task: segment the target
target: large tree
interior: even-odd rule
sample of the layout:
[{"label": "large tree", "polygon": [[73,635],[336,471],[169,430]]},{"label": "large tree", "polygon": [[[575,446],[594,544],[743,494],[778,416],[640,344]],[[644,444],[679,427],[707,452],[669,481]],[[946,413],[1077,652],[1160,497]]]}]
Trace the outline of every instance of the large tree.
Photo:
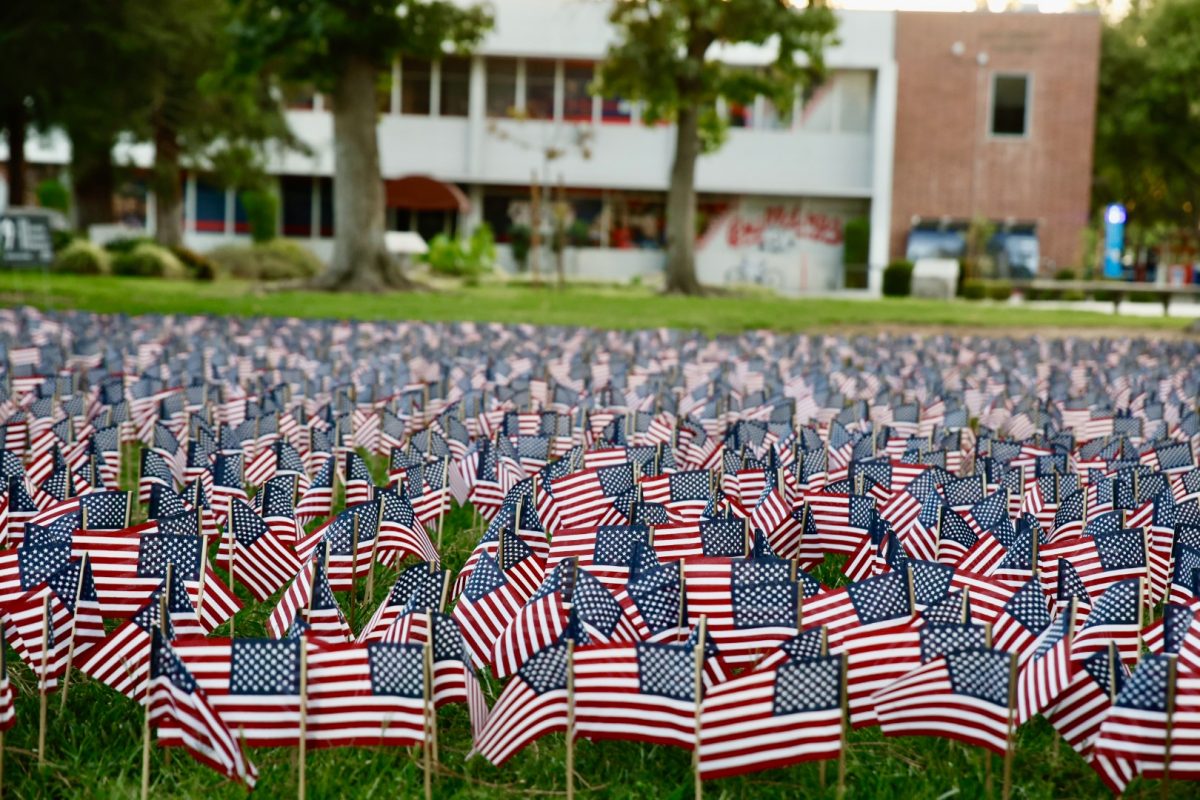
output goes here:
[{"label": "large tree", "polygon": [[[789,108],[797,88],[812,85],[823,73],[823,52],[837,25],[833,12],[821,3],[793,4],[787,0],[617,0],[609,18],[617,30],[618,42],[611,46],[601,72],[600,89],[605,95],[642,101],[645,120],[673,119],[675,123],[675,148],[667,200],[667,291],[694,294],[702,290],[695,273],[694,246],[696,233],[695,170],[699,155],[720,145],[723,124],[714,111],[718,98],[746,104],[762,94]],[[742,44],[766,45],[772,58],[757,68],[728,65],[714,57],[717,47]]]},{"label": "large tree", "polygon": [[311,84],[328,95],[333,105],[335,174],[334,185],[335,246],[332,262],[316,284],[327,289],[369,291],[409,286],[398,262],[390,256],[384,245],[385,209],[377,136],[376,79],[399,55],[433,59],[450,50],[462,51],[476,44],[491,25],[491,15],[481,6],[464,7],[442,0],[313,0],[283,4],[272,0],[236,0],[240,56],[249,69],[266,64],[290,80]]},{"label": "large tree", "polygon": [[153,142],[156,156],[150,183],[155,195],[155,237],[162,245],[182,246],[182,163],[187,162],[215,171],[224,182],[244,188],[261,180],[265,148],[270,143],[278,147],[297,147],[288,127],[279,101],[272,96],[270,85],[263,75],[235,70],[228,6],[208,0],[162,0],[142,10],[154,19],[140,20],[148,94],[146,107],[140,110],[140,136]]}]

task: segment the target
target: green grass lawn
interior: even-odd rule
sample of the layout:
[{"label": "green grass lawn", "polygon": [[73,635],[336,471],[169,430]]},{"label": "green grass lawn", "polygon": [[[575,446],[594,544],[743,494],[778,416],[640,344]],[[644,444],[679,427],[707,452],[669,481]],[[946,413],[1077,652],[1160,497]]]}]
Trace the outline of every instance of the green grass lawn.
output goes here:
[{"label": "green grass lawn", "polygon": [[714,334],[766,328],[782,331],[816,331],[848,326],[957,326],[986,329],[1012,328],[1033,331],[1061,329],[1176,331],[1186,327],[1188,320],[1162,317],[1132,317],[1084,311],[1051,311],[985,303],[907,299],[866,300],[846,299],[786,299],[765,295],[716,296],[699,298],[656,295],[648,289],[632,287],[573,286],[563,290],[497,285],[402,294],[328,294],[304,291],[264,292],[245,282],[186,283],[134,278],[72,276],[13,272],[0,276],[0,303],[23,303],[45,308],[68,308],[102,312],[273,315],[327,318],[445,320],[466,320],[594,326],[603,328],[678,327]]}]

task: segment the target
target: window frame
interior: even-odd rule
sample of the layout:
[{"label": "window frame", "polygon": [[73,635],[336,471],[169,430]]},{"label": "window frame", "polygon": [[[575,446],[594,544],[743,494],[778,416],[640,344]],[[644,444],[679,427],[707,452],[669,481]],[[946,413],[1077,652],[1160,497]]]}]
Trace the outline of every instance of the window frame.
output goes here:
[{"label": "window frame", "polygon": [[[989,93],[988,110],[986,122],[988,139],[1004,141],[1014,141],[1027,140],[1031,138],[1033,116],[1032,112],[1033,98],[1033,74],[1029,72],[1007,71],[997,71],[991,73],[989,84]],[[1025,91],[1023,129],[1022,133],[1012,133],[996,132],[994,125],[994,119],[998,81],[1003,78],[1022,78],[1025,82]]]}]

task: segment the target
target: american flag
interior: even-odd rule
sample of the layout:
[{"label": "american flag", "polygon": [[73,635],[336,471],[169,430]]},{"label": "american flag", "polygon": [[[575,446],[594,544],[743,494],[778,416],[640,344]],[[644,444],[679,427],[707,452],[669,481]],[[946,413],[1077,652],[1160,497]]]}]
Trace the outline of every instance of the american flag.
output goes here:
[{"label": "american flag", "polygon": [[[277,640],[246,638],[241,639],[180,637],[171,642],[173,649],[203,691],[222,720],[247,747],[295,746],[299,740],[301,705],[300,661],[303,644],[299,638]],[[160,728],[159,738],[171,744],[171,731]]]},{"label": "american flag", "polygon": [[539,651],[530,658],[507,684],[492,709],[482,730],[476,735],[470,755],[479,754],[496,766],[501,766],[522,749],[545,735],[566,730],[568,722],[568,672],[571,668],[570,643],[560,642]]},{"label": "american flag", "polygon": [[981,649],[965,649],[933,659],[876,694],[875,704],[881,730],[887,736],[933,736],[953,739],[1001,754],[1007,749],[1012,723],[1017,655],[999,650]]},{"label": "american flag", "polygon": [[335,598],[327,576],[323,551],[318,551],[305,561],[286,589],[267,620],[267,628],[270,635],[276,639],[285,637],[297,618],[305,620],[310,627],[313,635],[335,641],[347,641],[353,639],[353,633]]},{"label": "american flag", "polygon": [[356,644],[309,640],[307,656],[308,668],[307,731],[309,744],[318,747],[378,746],[407,746],[424,742],[428,704],[425,698],[425,647],[415,644],[376,642]]},{"label": "american flag", "polygon": [[233,546],[232,571],[234,578],[244,584],[259,603],[266,601],[299,571],[301,563],[289,547],[249,505],[236,498],[231,501],[231,512],[225,523],[231,535],[222,541],[223,547],[218,549],[217,562],[222,569],[231,571],[229,545]]},{"label": "american flag", "polygon": [[1141,593],[1141,579],[1131,578],[1112,585],[1099,597],[1076,636],[1072,644],[1073,659],[1081,659],[1112,646],[1116,647],[1121,658],[1130,665],[1135,664],[1140,653]]},{"label": "american flag", "polygon": [[1017,680],[1017,724],[1023,724],[1058,701],[1068,687],[1073,673],[1072,654],[1072,641],[1076,620],[1073,607],[1069,607],[1040,636],[1029,659],[1021,666]]},{"label": "american flag", "polygon": [[252,789],[257,779],[257,768],[245,758],[235,734],[223,723],[203,692],[175,653],[157,630],[153,630],[150,655],[148,712],[150,724],[161,727],[171,725],[178,733],[179,740],[195,759],[230,779],[239,781]]},{"label": "american flag", "polygon": [[672,522],[688,522],[697,520],[711,499],[712,475],[708,470],[691,470],[644,478],[639,482],[642,492],[642,497],[645,502],[659,504],[665,507]]},{"label": "american flag", "polygon": [[528,546],[518,536],[501,542],[501,547],[496,558],[485,552],[481,554],[453,611],[453,616],[463,632],[476,666],[482,667],[490,663],[493,645],[504,629],[536,589],[543,568]]},{"label": "american flag", "polygon": [[1099,755],[1132,762],[1136,773],[1148,778],[1162,778],[1167,764],[1172,777],[1193,780],[1200,776],[1199,737],[1190,722],[1200,709],[1200,677],[1179,673],[1176,656],[1147,654],[1142,657],[1132,676],[1122,687],[1100,727],[1095,747]]},{"label": "american flag", "polygon": [[1057,588],[1059,559],[1069,561],[1092,596],[1097,597],[1115,583],[1130,578],[1144,577],[1148,575],[1146,534],[1143,529],[1120,529],[1093,535],[1053,540],[1040,550],[1041,569],[1047,586],[1052,592]]},{"label": "american flag", "polygon": [[295,515],[298,522],[302,525],[311,520],[324,518],[332,513],[333,503],[333,487],[335,460],[329,456],[317,470],[312,479],[311,484],[307,491],[303,492],[295,508]]},{"label": "american flag", "polygon": [[843,705],[844,660],[837,655],[791,660],[773,668],[756,670],[714,687],[703,700],[699,754],[700,777],[705,780],[782,767],[806,761],[837,758],[841,748]]},{"label": "american flag", "polygon": [[1038,639],[1052,622],[1049,611],[1049,601],[1036,575],[1011,594],[993,625],[992,643],[996,648],[1019,655],[1022,665],[1033,653]]},{"label": "american flag", "polygon": [[580,648],[574,652],[575,735],[591,739],[625,739],[692,749],[696,743],[696,717],[702,697],[697,692],[698,661],[702,672],[705,654],[689,643],[677,644],[640,642],[632,644],[601,644]]}]

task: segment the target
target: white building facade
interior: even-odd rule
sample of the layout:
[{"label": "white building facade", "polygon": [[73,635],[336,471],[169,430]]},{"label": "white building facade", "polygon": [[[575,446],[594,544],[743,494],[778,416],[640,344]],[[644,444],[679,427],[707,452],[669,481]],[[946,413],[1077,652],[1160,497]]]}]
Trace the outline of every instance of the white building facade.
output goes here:
[{"label": "white building facade", "polygon": [[[661,272],[665,261],[664,207],[675,134],[669,125],[643,123],[636,102],[590,96],[588,88],[613,36],[607,4],[577,0],[495,0],[495,26],[474,55],[427,62],[403,59],[379,80],[379,141],[384,181],[420,174],[457,185],[469,200],[469,210],[452,219],[444,213],[404,209],[402,198],[388,210],[388,227],[430,235],[443,230],[467,232],[486,220],[503,246],[516,226],[529,226],[531,183],[542,184],[542,227],[549,226],[557,200],[569,233],[567,275],[618,282]],[[888,254],[897,79],[894,12],[841,12],[836,44],[827,51],[828,78],[822,86],[783,109],[763,97],[746,107],[719,106],[731,125],[725,145],[699,160],[696,179],[701,226],[696,244],[699,279],[708,284],[758,283],[792,294],[877,287]],[[333,119],[321,96],[289,97],[288,121],[310,152],[276,154],[268,166],[279,182],[282,233],[305,241],[324,257],[332,251]],[[185,189],[185,228],[188,245],[203,250],[247,233],[238,194],[190,172]],[[66,163],[69,149],[59,136],[30,139],[30,163]],[[862,230],[868,225],[866,265],[843,266],[846,225]],[[715,55],[729,62],[752,66],[770,59],[768,50],[738,46]],[[151,165],[153,152],[144,144],[120,148],[117,158],[139,168]],[[141,217],[151,221],[153,197],[145,197]],[[517,269],[508,247],[501,248],[506,269]],[[542,270],[549,269],[550,255],[541,255]]]}]

